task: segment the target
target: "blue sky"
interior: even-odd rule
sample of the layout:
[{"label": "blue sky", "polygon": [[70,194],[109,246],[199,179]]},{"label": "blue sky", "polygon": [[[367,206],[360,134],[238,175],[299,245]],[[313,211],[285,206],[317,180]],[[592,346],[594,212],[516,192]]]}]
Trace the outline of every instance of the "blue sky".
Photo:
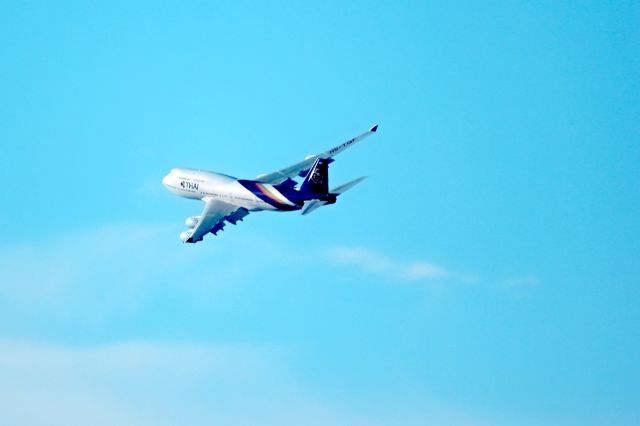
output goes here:
[{"label": "blue sky", "polygon": [[[640,7],[637,2],[317,2],[233,2],[8,3],[0,16],[0,174],[3,184],[0,220],[0,406],[4,425],[113,424],[138,425],[212,424],[507,425],[637,424],[640,420],[640,261],[640,145]],[[346,140],[379,122],[379,133],[345,153],[330,168],[334,185],[364,174],[370,178],[329,207],[310,215],[261,213],[199,245],[182,245],[178,239],[185,218],[201,211],[200,203],[173,197],[159,183],[163,175],[175,166],[204,168],[246,178],[277,169]]]}]

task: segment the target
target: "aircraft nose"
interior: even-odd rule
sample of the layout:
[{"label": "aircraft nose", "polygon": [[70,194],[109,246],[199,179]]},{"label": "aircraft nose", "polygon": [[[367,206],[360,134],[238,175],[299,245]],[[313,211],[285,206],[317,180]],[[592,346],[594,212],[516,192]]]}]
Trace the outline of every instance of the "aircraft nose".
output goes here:
[{"label": "aircraft nose", "polygon": [[167,174],[162,180],[162,182],[164,186],[168,186],[170,182],[170,174]]}]

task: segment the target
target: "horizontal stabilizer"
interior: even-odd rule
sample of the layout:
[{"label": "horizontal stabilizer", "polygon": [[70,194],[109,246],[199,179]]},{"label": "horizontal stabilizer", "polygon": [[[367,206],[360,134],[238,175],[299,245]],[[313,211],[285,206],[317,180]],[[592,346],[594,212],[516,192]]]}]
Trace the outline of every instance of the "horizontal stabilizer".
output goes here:
[{"label": "horizontal stabilizer", "polygon": [[328,202],[320,200],[315,199],[317,200],[313,200],[305,201],[305,202],[302,209],[301,214],[304,215],[308,214],[320,207],[325,205]]},{"label": "horizontal stabilizer", "polygon": [[362,177],[358,178],[334,188],[331,192],[333,194],[340,194],[345,192],[359,183],[366,179],[366,175]]}]

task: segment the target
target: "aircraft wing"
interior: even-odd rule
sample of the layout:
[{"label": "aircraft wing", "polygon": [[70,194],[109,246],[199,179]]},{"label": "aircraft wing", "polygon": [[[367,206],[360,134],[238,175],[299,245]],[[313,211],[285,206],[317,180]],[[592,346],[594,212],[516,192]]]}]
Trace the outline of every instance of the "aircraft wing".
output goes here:
[{"label": "aircraft wing", "polygon": [[297,176],[304,176],[318,158],[322,158],[327,159],[332,158],[349,147],[376,132],[378,127],[376,124],[370,130],[359,135],[333,148],[319,154],[308,156],[302,161],[273,173],[263,174],[256,177],[256,181],[275,185],[283,182],[289,178],[293,178]]},{"label": "aircraft wing", "polygon": [[195,227],[184,241],[187,243],[194,243],[202,240],[205,235],[210,232],[216,235],[218,231],[222,230],[225,225],[225,220],[235,225],[237,221],[241,221],[250,213],[247,209],[228,203],[218,200],[210,198],[205,198],[205,206]]}]

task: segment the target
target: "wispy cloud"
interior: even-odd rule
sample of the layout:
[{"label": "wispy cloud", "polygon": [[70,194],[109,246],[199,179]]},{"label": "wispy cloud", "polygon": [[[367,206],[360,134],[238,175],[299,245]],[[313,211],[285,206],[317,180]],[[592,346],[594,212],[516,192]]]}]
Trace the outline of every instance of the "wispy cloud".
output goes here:
[{"label": "wispy cloud", "polygon": [[424,424],[485,425],[489,423],[460,409],[425,397],[411,398],[395,410],[386,411],[375,408],[359,409],[319,396],[309,383],[302,382],[289,365],[289,351],[283,347],[264,345],[221,345],[209,343],[153,341],[132,341],[90,346],[67,346],[28,342],[0,341],[0,408],[3,424],[41,426],[95,425],[162,426],[189,424],[278,425],[345,425],[378,426],[392,424],[420,425]]},{"label": "wispy cloud", "polygon": [[[164,425],[183,424],[341,425],[430,424],[473,425],[487,424],[458,407],[445,404],[418,392],[406,403],[392,402],[364,407],[327,398],[326,389],[294,369],[288,359],[296,348],[268,345],[232,345],[207,342],[126,341],[94,346],[72,346],[0,340],[0,408],[3,424],[56,425]],[[26,324],[37,319],[65,327],[45,327],[47,336],[56,328],[77,329],[80,336],[101,331],[103,323],[118,328],[123,318],[150,321],[141,306],[162,297],[178,297],[191,308],[208,302],[226,285],[235,299],[240,294],[238,284],[259,282],[263,288],[265,271],[280,275],[283,264],[307,268],[306,262],[317,262],[317,248],[301,251],[284,243],[253,235],[250,241],[236,234],[232,238],[191,246],[178,242],[174,225],[129,223],[105,225],[97,228],[0,247],[0,307],[4,330],[11,330],[10,321]],[[399,260],[379,252],[357,247],[336,247],[323,253],[326,261],[342,267],[350,267],[394,281],[415,282],[463,279],[461,274],[426,260]],[[112,336],[98,336],[99,341],[145,335],[145,327],[130,332],[114,331]],[[165,306],[158,305],[154,319],[160,321],[172,309],[174,298]],[[247,264],[246,247],[261,254]],[[17,322],[11,310],[22,309]],[[85,338],[73,339],[74,331],[64,338],[84,342]]]},{"label": "wispy cloud", "polygon": [[[67,302],[69,297],[88,290],[95,291],[106,290],[106,298],[117,298],[124,295],[116,293],[121,282],[128,285],[128,295],[137,293],[145,283],[161,274],[168,267],[180,261],[180,257],[167,256],[162,252],[166,245],[158,244],[160,235],[166,234],[168,227],[157,224],[112,224],[86,231],[78,231],[65,235],[14,244],[0,249],[0,274],[3,279],[0,285],[0,295],[10,299],[18,305],[26,303],[32,306],[41,304],[50,305]],[[101,285],[108,283],[113,285],[114,293]]]},{"label": "wispy cloud", "polygon": [[[269,405],[269,387],[275,392],[289,392],[288,386],[292,386],[288,373],[282,363],[284,356],[281,349],[267,346],[225,345],[147,341],[134,341],[95,346],[66,346],[6,341],[0,343],[0,406],[4,424],[57,425],[110,425],[115,424],[136,425],[209,424],[259,424],[260,413],[243,409],[250,406]],[[277,411],[269,415],[277,416]]]},{"label": "wispy cloud", "polygon": [[68,320],[82,318],[83,323],[123,317],[138,311],[144,306],[164,294],[183,295],[188,299],[211,297],[228,286],[249,277],[256,271],[245,268],[244,259],[225,252],[219,244],[202,244],[195,246],[185,246],[177,238],[178,229],[172,225],[136,223],[105,224],[94,229],[80,230],[11,244],[0,248],[0,316],[7,315],[8,310],[24,315],[30,321],[52,318]]},{"label": "wispy cloud", "polygon": [[334,247],[326,251],[326,256],[330,262],[337,265],[354,267],[366,273],[375,274],[396,280],[409,281],[419,281],[440,279],[458,276],[458,274],[434,263],[422,260],[406,261],[395,259],[376,251],[361,247],[352,247],[341,246]]}]

